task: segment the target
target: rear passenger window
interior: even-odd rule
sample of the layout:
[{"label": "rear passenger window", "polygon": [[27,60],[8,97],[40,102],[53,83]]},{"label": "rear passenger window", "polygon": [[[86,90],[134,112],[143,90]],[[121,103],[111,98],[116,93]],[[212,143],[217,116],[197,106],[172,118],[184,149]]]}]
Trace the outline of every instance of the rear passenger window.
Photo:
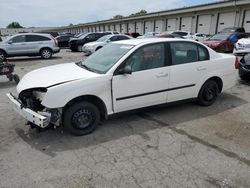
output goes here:
[{"label": "rear passenger window", "polygon": [[27,35],[26,37],[26,41],[29,42],[45,41],[50,41],[51,39],[47,37],[43,36],[35,35]]},{"label": "rear passenger window", "polygon": [[198,45],[199,56],[199,60],[202,61],[209,60],[209,56],[208,51],[205,47]]},{"label": "rear passenger window", "polygon": [[172,65],[186,64],[187,63],[195,62],[199,61],[198,50],[197,45],[193,43],[189,42],[173,42],[175,43],[170,43],[170,46],[172,58]]}]

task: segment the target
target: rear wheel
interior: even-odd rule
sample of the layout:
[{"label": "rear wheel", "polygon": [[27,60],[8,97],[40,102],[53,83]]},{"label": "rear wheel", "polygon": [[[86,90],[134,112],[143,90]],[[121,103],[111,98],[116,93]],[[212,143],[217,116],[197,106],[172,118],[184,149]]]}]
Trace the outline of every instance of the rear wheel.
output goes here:
[{"label": "rear wheel", "polygon": [[216,100],[219,94],[219,87],[216,81],[212,80],[208,80],[210,81],[205,82],[203,86],[201,87],[198,97],[198,103],[202,106],[209,106],[213,104]]},{"label": "rear wheel", "polygon": [[40,54],[42,59],[50,59],[52,56],[52,50],[48,48],[45,48],[41,50]]},{"label": "rear wheel", "polygon": [[103,47],[98,46],[100,47],[97,47],[96,51],[97,51]]},{"label": "rear wheel", "polygon": [[63,124],[65,129],[72,134],[78,136],[89,134],[94,131],[97,127],[100,121],[100,113],[97,107],[91,103],[87,102],[80,102],[74,104],[67,109],[64,113],[63,120]]},{"label": "rear wheel", "polygon": [[0,50],[0,62],[2,62],[6,60],[6,53],[4,51]]}]

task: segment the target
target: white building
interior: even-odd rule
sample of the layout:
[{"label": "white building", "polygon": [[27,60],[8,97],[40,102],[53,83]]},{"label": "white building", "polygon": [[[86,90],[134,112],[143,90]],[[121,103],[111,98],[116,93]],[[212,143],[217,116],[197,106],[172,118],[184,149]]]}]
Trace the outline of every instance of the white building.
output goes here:
[{"label": "white building", "polygon": [[41,31],[54,29],[50,27],[33,27],[31,28],[20,28],[10,29],[4,28],[0,28],[0,34],[3,36],[9,36],[14,35],[20,33],[38,32]]},{"label": "white building", "polygon": [[226,27],[245,27],[246,31],[250,33],[250,0],[229,0],[227,1],[222,1],[214,3],[207,4],[164,11],[150,13],[143,16],[129,17],[125,17],[121,19],[114,19],[95,22],[88,23],[65,27],[61,27],[56,29],[57,31],[62,32],[72,32],[72,33],[100,31],[115,30],[122,33],[131,32],[137,32],[141,34],[148,32],[154,31],[158,32],[178,30],[182,30],[189,31],[193,33],[197,32],[207,34],[214,34]]}]

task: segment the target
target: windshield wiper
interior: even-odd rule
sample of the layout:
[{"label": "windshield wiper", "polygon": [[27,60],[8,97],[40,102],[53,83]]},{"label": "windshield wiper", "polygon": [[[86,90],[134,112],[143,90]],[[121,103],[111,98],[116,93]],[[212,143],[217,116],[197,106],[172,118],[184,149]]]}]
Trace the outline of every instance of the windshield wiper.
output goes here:
[{"label": "windshield wiper", "polygon": [[84,64],[83,63],[82,61],[78,62],[76,64],[81,67],[91,72],[93,72],[97,73],[97,71],[96,71]]}]

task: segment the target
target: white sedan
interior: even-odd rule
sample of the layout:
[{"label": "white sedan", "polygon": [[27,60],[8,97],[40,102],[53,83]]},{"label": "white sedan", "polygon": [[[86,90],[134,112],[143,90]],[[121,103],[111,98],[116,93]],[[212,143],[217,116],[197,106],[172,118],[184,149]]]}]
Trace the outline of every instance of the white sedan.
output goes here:
[{"label": "white sedan", "polygon": [[195,41],[183,39],[153,38],[155,39],[141,39],[118,41],[107,45],[83,61],[78,62],[47,67],[33,71],[25,75],[17,87],[17,96],[10,93],[6,94],[12,102],[14,109],[28,121],[30,125],[44,128],[52,123],[55,126],[62,126],[71,133],[77,135],[83,135],[88,134],[96,129],[101,118],[106,118],[113,114],[140,108],[156,105],[192,99],[197,101],[200,105],[207,106],[212,105],[216,100],[220,93],[234,86],[237,79],[237,73],[235,63],[236,58],[233,55],[217,53],[204,45]]},{"label": "white sedan", "polygon": [[82,51],[86,54],[84,55],[89,55],[100,49],[104,46],[110,42],[118,41],[123,40],[132,39],[132,37],[126,35],[118,34],[114,34],[110,35],[106,35],[102,37],[96,41],[94,42],[87,43],[82,47]]}]

